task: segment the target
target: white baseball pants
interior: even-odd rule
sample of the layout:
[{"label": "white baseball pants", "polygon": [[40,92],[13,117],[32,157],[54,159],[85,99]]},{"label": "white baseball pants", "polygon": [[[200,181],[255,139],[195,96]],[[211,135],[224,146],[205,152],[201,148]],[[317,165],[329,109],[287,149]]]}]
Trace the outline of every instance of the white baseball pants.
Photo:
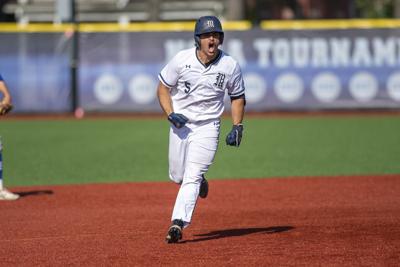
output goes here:
[{"label": "white baseball pants", "polygon": [[170,179],[176,183],[181,185],[177,196],[172,215],[172,220],[179,219],[183,221],[185,227],[189,225],[195,208],[203,175],[208,171],[209,167],[213,162],[217,150],[220,128],[220,120],[214,120],[201,123],[189,123],[179,130],[171,125],[169,139],[169,173]]}]

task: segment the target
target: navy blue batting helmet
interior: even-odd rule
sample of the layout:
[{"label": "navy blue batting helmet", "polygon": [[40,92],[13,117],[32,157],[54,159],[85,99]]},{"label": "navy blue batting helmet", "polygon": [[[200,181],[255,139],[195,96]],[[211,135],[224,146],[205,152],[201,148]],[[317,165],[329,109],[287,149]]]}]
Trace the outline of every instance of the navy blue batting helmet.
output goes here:
[{"label": "navy blue batting helmet", "polygon": [[194,35],[195,43],[196,47],[200,47],[200,37],[198,37],[202,34],[208,33],[217,32],[221,34],[221,38],[220,42],[222,45],[224,38],[224,33],[222,29],[221,23],[217,17],[213,16],[201,16],[196,22],[195,26]]}]

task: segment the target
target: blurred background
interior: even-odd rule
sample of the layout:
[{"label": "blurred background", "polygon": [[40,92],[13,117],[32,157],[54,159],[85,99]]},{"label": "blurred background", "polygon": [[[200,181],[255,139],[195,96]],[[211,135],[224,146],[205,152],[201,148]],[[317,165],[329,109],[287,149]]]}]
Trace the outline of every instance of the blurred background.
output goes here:
[{"label": "blurred background", "polygon": [[72,5],[76,7],[76,19],[82,22],[101,22],[108,21],[112,22],[123,21],[175,21],[194,20],[203,15],[215,15],[224,20],[247,20],[256,23],[262,20],[275,19],[314,19],[351,18],[392,18],[400,16],[400,0],[338,0],[334,1],[320,0],[224,0],[217,1],[203,0],[192,1],[186,0],[65,0],[2,0],[0,6],[0,20],[12,22],[18,21],[43,22],[57,22],[70,16]]},{"label": "blurred background", "polygon": [[14,113],[65,113],[78,111],[95,112],[161,112],[156,97],[157,75],[166,62],[179,50],[194,46],[193,35],[194,22],[199,16],[216,15],[222,20],[226,36],[223,49],[238,60],[242,68],[246,85],[249,111],[294,110],[371,109],[400,109],[400,0],[338,0],[334,1],[314,0],[224,0],[218,1],[150,0],[0,0],[0,72],[6,81],[12,93],[15,106]]}]

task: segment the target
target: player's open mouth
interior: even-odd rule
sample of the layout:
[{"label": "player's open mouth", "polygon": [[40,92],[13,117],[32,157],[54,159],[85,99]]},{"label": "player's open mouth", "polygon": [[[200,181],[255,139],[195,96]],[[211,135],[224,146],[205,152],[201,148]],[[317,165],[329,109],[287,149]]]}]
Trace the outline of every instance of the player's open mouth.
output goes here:
[{"label": "player's open mouth", "polygon": [[215,52],[215,44],[213,43],[209,43],[208,47],[210,48],[208,49],[210,53],[211,52]]}]

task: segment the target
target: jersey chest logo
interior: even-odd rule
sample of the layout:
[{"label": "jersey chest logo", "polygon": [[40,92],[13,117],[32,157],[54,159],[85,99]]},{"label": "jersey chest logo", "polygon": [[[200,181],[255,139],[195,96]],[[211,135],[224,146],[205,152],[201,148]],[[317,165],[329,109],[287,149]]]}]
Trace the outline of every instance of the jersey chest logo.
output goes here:
[{"label": "jersey chest logo", "polygon": [[214,84],[214,86],[215,86],[220,89],[223,89],[224,81],[225,81],[225,77],[226,75],[222,73],[218,72],[217,77],[216,75],[216,80]]}]

